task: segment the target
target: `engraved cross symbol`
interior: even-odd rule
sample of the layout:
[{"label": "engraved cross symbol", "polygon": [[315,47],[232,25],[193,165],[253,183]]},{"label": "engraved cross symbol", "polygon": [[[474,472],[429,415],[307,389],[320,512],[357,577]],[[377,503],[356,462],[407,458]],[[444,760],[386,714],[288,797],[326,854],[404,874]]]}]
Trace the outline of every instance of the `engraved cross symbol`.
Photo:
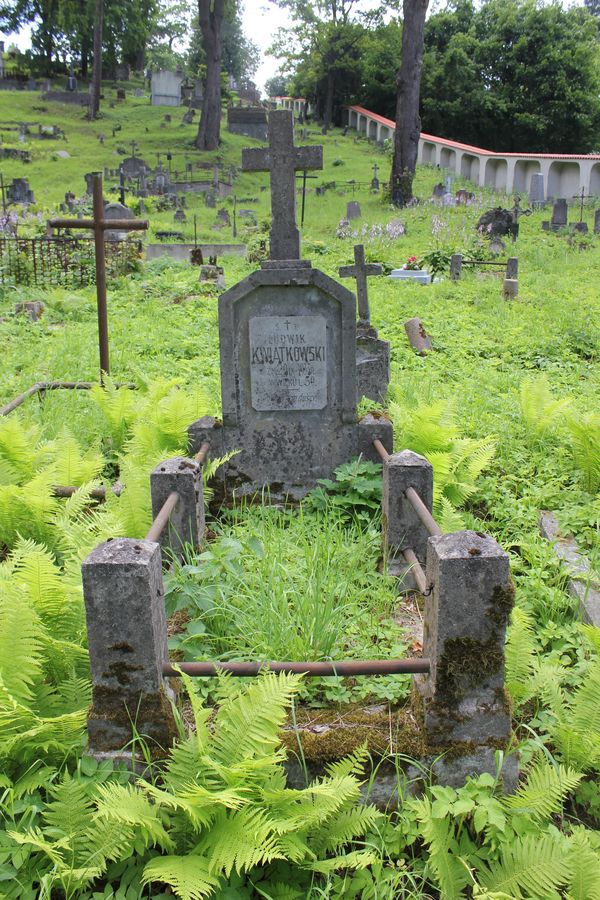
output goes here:
[{"label": "engraved cross symbol", "polygon": [[361,322],[370,323],[370,314],[368,297],[367,276],[378,275],[383,274],[383,268],[381,264],[366,264],[365,257],[364,245],[354,245],[354,252],[355,264],[350,266],[343,266],[339,268],[339,274],[341,278],[350,277],[354,277],[356,281],[359,318]]},{"label": "engraved cross symbol", "polygon": [[300,237],[296,222],[296,196],[295,171],[304,170],[323,169],[323,150],[322,146],[308,147],[295,147],[293,137],[293,114],[291,110],[272,110],[269,115],[269,149],[242,149],[242,170],[247,171],[266,171],[270,172],[272,216],[272,226],[270,238],[270,258],[276,260],[293,260],[300,259]]}]

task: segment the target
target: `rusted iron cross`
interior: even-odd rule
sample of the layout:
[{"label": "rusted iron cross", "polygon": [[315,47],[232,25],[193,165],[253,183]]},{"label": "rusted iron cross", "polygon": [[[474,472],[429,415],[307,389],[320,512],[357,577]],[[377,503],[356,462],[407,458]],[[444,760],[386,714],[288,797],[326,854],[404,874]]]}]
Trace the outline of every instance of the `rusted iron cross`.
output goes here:
[{"label": "rusted iron cross", "polygon": [[272,227],[270,237],[270,257],[274,260],[300,260],[300,237],[296,222],[296,195],[295,174],[297,170],[323,169],[323,150],[322,146],[308,147],[295,147],[293,137],[293,114],[291,110],[272,110],[269,115],[269,149],[242,149],[242,170],[247,171],[266,171],[270,172],[272,216]]},{"label": "rusted iron cross", "polygon": [[54,228],[82,229],[94,231],[98,330],[100,369],[100,380],[102,384],[104,374],[110,374],[106,281],[105,242],[104,234],[107,230],[130,231],[148,230],[149,224],[147,220],[114,219],[108,220],[104,219],[104,207],[102,177],[101,173],[93,173],[93,219],[51,219],[48,224]]},{"label": "rusted iron cross", "polygon": [[339,274],[341,278],[352,277],[356,278],[359,320],[364,323],[370,323],[370,313],[368,295],[367,277],[384,274],[382,264],[366,263],[365,256],[364,245],[354,245],[354,253],[355,265],[343,266],[339,268]]}]

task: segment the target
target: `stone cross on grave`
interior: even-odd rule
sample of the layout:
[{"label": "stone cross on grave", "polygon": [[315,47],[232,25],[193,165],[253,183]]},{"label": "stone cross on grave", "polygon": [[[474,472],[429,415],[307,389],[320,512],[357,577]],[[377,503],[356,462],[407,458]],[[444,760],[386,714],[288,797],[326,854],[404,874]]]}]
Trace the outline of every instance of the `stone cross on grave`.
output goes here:
[{"label": "stone cross on grave", "polygon": [[272,227],[270,237],[270,259],[275,260],[300,260],[300,237],[296,222],[296,194],[295,171],[323,169],[323,150],[322,146],[308,147],[295,147],[293,137],[293,114],[291,110],[272,110],[269,115],[268,125],[269,137],[269,149],[247,148],[242,150],[242,170],[247,171],[266,171],[270,172],[272,216]]},{"label": "stone cross on grave", "polygon": [[369,264],[365,262],[365,256],[364,245],[354,245],[354,253],[355,265],[343,266],[339,268],[339,276],[343,278],[352,277],[356,278],[359,319],[362,323],[370,323],[370,314],[368,296],[367,277],[377,275],[383,274],[383,268],[381,264]]}]

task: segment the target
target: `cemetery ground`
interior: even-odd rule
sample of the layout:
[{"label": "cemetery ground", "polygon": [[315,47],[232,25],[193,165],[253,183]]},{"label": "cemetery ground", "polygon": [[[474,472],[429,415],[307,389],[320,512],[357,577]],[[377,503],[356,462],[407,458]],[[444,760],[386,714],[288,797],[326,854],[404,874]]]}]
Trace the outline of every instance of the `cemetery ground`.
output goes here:
[{"label": "cemetery ground", "polygon": [[[151,522],[149,473],[160,460],[186,452],[186,427],[201,415],[220,413],[217,293],[190,265],[159,259],[108,285],[112,378],[137,384],[138,390],[56,391],[30,400],[0,423],[0,814],[0,897],[166,897],[159,886],[170,883],[177,896],[304,898],[600,897],[600,659],[600,631],[580,621],[566,572],[538,528],[540,510],[552,510],[599,575],[600,383],[599,238],[541,232],[545,210],[522,220],[518,241],[506,251],[519,257],[519,295],[506,302],[499,277],[474,267],[455,283],[446,275],[428,287],[369,278],[371,320],[393,349],[390,400],[377,412],[394,420],[394,448],[420,452],[434,464],[435,514],[445,532],[467,527],[491,534],[509,554],[517,598],[507,642],[507,679],[516,739],[503,755],[520,751],[524,782],[514,796],[503,796],[498,779],[484,774],[459,790],[431,785],[417,798],[405,796],[401,757],[419,757],[405,714],[411,682],[407,676],[309,679],[264,678],[252,683],[195,679],[181,729],[195,721],[202,747],[190,738],[173,756],[166,777],[143,735],[134,735],[132,748],[145,751],[149,765],[138,783],[85,753],[89,680],[80,568],[83,558],[108,537],[145,535]],[[165,575],[172,650],[185,659],[289,659],[394,658],[419,654],[419,603],[398,593],[396,581],[380,572],[380,477],[378,466],[350,463],[295,510],[242,506],[208,518],[209,541]],[[415,256],[481,253],[474,226],[482,210],[507,200],[487,193],[472,207],[441,208],[430,203],[395,211],[366,189],[355,189],[362,216],[335,235],[353,191],[346,180],[369,182],[374,161],[384,178],[389,164],[383,151],[336,131],[296,142],[324,144],[325,168],[316,184],[335,180],[339,186],[307,199],[302,255],[332,277],[352,260],[354,243],[365,243],[368,260],[393,269]],[[98,380],[95,292],[8,286],[0,293],[1,404],[40,379]],[[113,151],[134,141],[151,166],[158,148],[197,160],[189,146],[196,125],[179,127],[180,110],[161,128],[165,110],[129,99],[92,126],[75,110],[54,106],[27,118],[62,124],[70,159],[53,159],[51,147],[35,148],[31,164],[4,161],[4,178],[28,176],[46,220],[68,189],[83,193],[83,173],[120,162]],[[301,766],[361,753],[362,746],[398,768],[399,808],[386,814],[356,807],[355,766],[339,766],[309,794],[277,806],[272,794],[281,789],[278,735]],[[216,702],[223,732],[254,741],[252,766],[236,766],[206,725]],[[257,852],[249,839],[274,812],[290,842],[270,861],[268,845]],[[214,213],[197,197],[182,229],[190,242],[193,211],[197,211],[199,240],[232,241],[231,230],[213,232]],[[260,222],[268,213],[267,175],[242,173],[235,183],[238,197],[253,197]],[[207,787],[191,780],[202,764],[228,767],[228,794],[207,802]],[[417,315],[433,339],[433,351],[423,358],[410,349],[402,325]],[[257,267],[256,260],[223,258],[228,287]],[[223,132],[223,162],[239,166],[241,147],[256,143]],[[47,308],[38,322],[14,313],[15,302],[39,299]],[[441,173],[422,167],[416,179],[416,195],[428,198]],[[120,480],[126,489],[90,506],[88,489]],[[151,230],[172,226],[172,213],[155,214],[147,200]],[[85,486],[70,500],[53,496],[55,484]],[[246,821],[234,810],[242,795],[253,800]],[[241,231],[238,238],[256,247],[261,234]]]}]

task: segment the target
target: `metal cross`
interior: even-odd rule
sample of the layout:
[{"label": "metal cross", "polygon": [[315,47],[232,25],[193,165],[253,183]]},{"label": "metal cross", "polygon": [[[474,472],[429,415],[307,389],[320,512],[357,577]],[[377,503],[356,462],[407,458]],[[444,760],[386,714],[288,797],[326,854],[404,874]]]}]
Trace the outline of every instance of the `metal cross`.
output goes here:
[{"label": "metal cross", "polygon": [[6,214],[6,194],[7,188],[4,183],[3,175],[4,174],[0,173],[0,190],[2,198],[2,205],[3,213]]},{"label": "metal cross", "polygon": [[270,172],[272,217],[272,227],[270,237],[270,257],[274,260],[300,260],[300,237],[296,222],[295,171],[323,169],[323,150],[322,146],[310,147],[295,147],[293,140],[293,114],[291,110],[272,110],[269,115],[269,149],[242,149],[242,170],[247,171],[266,171]]},{"label": "metal cross", "polygon": [[580,222],[583,221],[583,217],[584,199],[590,199],[595,195],[585,195],[585,187],[582,186],[581,193],[573,196],[579,198],[581,202],[580,207]]},{"label": "metal cross", "polygon": [[147,230],[149,226],[148,220],[140,220],[118,219],[108,220],[104,218],[104,207],[102,177],[101,173],[93,173],[93,219],[66,219],[58,218],[49,220],[49,225],[54,228],[82,229],[94,231],[95,251],[96,283],[98,326],[99,352],[100,360],[100,380],[102,384],[104,374],[110,374],[107,307],[104,232],[108,230],[131,231]]},{"label": "metal cross", "polygon": [[304,226],[305,214],[306,183],[307,179],[318,179],[319,176],[313,175],[308,175],[305,168],[302,173],[294,177],[298,178],[302,178],[302,192],[301,215],[301,226]]},{"label": "metal cross", "polygon": [[339,268],[339,276],[343,278],[352,277],[356,278],[359,320],[364,323],[370,323],[370,315],[368,295],[367,277],[377,275],[383,274],[383,266],[380,264],[366,264],[365,257],[364,245],[354,245],[354,251],[355,265],[343,266]]}]

